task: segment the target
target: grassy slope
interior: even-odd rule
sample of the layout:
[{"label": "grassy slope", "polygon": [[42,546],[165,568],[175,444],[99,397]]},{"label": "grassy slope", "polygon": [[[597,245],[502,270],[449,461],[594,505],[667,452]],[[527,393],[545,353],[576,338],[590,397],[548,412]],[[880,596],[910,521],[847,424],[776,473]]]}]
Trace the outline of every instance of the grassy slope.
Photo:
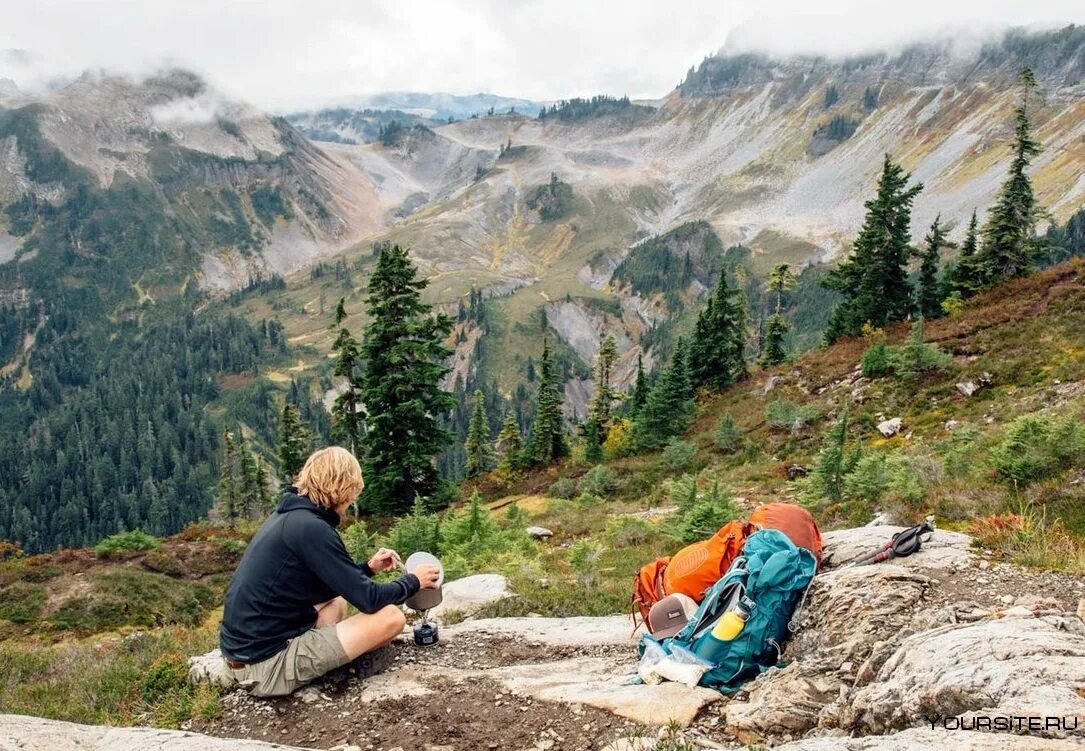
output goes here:
[{"label": "grassy slope", "polygon": [[[988,534],[981,542],[1025,564],[1085,572],[1085,489],[1082,466],[1019,491],[1000,479],[989,464],[990,448],[1000,440],[1008,422],[1019,415],[1042,411],[1082,417],[1085,407],[1085,261],[1076,261],[1000,288],[973,302],[962,316],[929,323],[926,336],[955,355],[950,370],[910,384],[889,379],[853,383],[865,342],[852,339],[805,356],[719,394],[703,397],[687,440],[697,446],[696,456],[683,466],[668,465],[659,452],[606,461],[618,479],[603,499],[557,500],[544,494],[559,476],[581,481],[589,466],[576,459],[505,482],[493,474],[477,484],[500,520],[514,499],[532,522],[551,528],[555,538],[522,554],[496,556],[474,567],[505,571],[519,596],[490,606],[482,615],[548,614],[561,615],[627,612],[631,577],[642,563],[677,549],[666,516],[632,520],[626,514],[675,505],[681,479],[694,476],[702,489],[717,481],[732,492],[743,511],[769,500],[808,500],[808,488],[787,478],[788,465],[812,466],[836,412],[848,402],[853,424],[853,442],[866,452],[897,451],[924,467],[922,499],[908,504],[891,492],[876,506],[907,522],[934,512],[942,526],[990,531],[979,519],[1017,511],[1028,521],[1008,539]],[[217,712],[217,695],[182,687],[183,655],[210,649],[216,641],[217,605],[238,553],[237,536],[198,526],[154,551],[103,562],[84,550],[0,561],[0,595],[7,612],[0,621],[0,673],[10,677],[0,688],[0,709],[90,722],[176,724],[186,717]],[[764,417],[769,403],[787,398],[817,415],[798,433],[771,428]],[[825,528],[864,521],[875,508],[869,504],[834,506],[813,504]],[[743,431],[744,448],[736,454],[721,454],[711,438],[720,416],[730,413]],[[965,470],[951,468],[949,419],[977,429],[964,454]],[[956,392],[955,382],[989,373],[993,384],[968,400]],[[875,430],[879,416],[904,418],[905,434],[886,441]],[[1071,532],[1039,534],[1056,519]],[[889,331],[890,341],[904,339],[906,326]],[[770,376],[777,376],[769,394],[763,389]],[[77,620],[60,617],[66,612],[83,614]],[[859,386],[862,403],[852,397]]]}]

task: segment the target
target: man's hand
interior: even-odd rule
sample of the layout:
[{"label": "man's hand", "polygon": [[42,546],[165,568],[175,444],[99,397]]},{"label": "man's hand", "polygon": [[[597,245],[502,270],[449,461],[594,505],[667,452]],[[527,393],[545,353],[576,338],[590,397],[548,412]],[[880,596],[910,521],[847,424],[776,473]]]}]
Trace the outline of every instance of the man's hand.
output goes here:
[{"label": "man's hand", "polygon": [[398,553],[393,550],[381,547],[378,551],[368,562],[370,569],[375,573],[389,570],[395,567],[398,563],[400,559]]},{"label": "man's hand", "polygon": [[439,566],[430,564],[424,564],[416,567],[412,573],[418,578],[422,589],[435,589],[441,574],[441,570]]}]

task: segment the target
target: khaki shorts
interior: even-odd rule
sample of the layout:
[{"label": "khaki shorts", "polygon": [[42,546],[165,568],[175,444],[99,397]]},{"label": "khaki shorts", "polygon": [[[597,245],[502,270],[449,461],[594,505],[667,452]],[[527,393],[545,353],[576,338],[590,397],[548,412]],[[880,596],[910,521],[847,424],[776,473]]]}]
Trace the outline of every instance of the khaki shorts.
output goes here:
[{"label": "khaki shorts", "polygon": [[336,626],[332,624],[321,628],[314,628],[299,636],[289,640],[286,648],[264,661],[235,670],[230,671],[242,687],[247,689],[255,696],[265,697],[286,695],[330,671],[347,663],[349,659],[336,635]]}]

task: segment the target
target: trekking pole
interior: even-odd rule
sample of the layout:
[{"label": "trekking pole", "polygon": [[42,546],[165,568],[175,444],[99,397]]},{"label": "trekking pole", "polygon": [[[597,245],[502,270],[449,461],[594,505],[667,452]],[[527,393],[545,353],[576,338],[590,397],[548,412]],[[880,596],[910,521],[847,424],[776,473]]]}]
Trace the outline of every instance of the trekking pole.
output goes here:
[{"label": "trekking pole", "polygon": [[930,540],[936,528],[933,516],[928,516],[924,522],[896,533],[885,545],[871,552],[861,555],[849,562],[846,566],[871,565],[898,557],[906,557],[920,550],[923,542]]}]

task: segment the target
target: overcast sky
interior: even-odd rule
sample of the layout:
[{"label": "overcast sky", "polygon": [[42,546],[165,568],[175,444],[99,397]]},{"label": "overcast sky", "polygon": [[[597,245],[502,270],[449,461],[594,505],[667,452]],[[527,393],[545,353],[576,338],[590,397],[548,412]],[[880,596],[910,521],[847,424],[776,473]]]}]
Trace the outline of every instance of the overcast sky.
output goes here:
[{"label": "overcast sky", "polygon": [[489,92],[544,100],[599,93],[649,98],[665,95],[694,63],[723,47],[787,52],[854,53],[895,46],[918,37],[967,31],[984,36],[1011,25],[1049,26],[1085,22],[1085,1],[1077,0],[709,0],[315,0],[4,0],[0,19],[0,73],[28,88],[93,67],[138,72],[171,63],[194,68],[228,93],[269,109],[288,110],[388,90],[464,93]]}]

